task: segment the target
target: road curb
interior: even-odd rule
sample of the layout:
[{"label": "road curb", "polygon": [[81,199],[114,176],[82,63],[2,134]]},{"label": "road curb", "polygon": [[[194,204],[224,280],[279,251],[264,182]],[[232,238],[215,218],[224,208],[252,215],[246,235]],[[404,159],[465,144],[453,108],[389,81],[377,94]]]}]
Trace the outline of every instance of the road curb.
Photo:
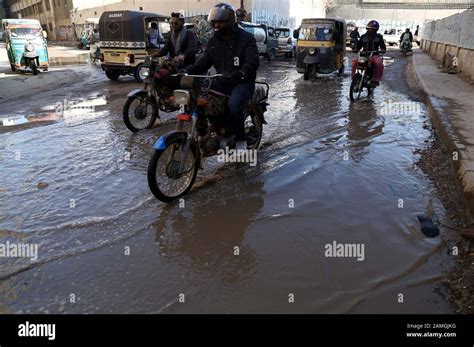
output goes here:
[{"label": "road curb", "polygon": [[[443,107],[447,104],[446,100],[436,97],[418,69],[417,60],[417,54],[412,54],[412,60],[413,74],[417,85],[421,89],[429,115],[432,121],[434,129],[449,152],[454,156],[457,151],[459,160],[450,160],[453,169],[456,174],[457,181],[464,198],[470,216],[474,218],[474,162],[467,158],[466,147],[459,138],[449,120],[449,115]],[[426,54],[422,52],[418,54]]]},{"label": "road curb", "polygon": [[49,57],[49,64],[52,66],[73,65],[76,64],[85,64],[89,63],[90,57],[89,58],[89,53],[84,53],[79,55],[64,57]]}]

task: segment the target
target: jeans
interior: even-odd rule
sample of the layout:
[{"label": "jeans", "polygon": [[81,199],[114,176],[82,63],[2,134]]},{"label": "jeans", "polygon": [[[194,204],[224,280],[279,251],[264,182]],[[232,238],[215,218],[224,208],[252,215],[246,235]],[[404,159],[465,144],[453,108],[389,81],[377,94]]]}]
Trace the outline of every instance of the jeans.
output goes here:
[{"label": "jeans", "polygon": [[254,83],[248,83],[233,85],[221,83],[216,80],[212,82],[212,89],[230,96],[227,103],[227,112],[228,112],[231,129],[235,136],[235,141],[245,141],[246,139],[244,127],[245,127],[245,109],[252,97],[255,89]]}]

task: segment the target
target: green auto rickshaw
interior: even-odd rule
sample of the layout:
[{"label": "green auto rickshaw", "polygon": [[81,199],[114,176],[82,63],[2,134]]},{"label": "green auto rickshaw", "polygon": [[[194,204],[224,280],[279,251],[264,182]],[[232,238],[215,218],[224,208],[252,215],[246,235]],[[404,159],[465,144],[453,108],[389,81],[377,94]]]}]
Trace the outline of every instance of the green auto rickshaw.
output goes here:
[{"label": "green auto rickshaw", "polygon": [[38,20],[30,19],[2,19],[2,27],[4,31],[6,46],[8,57],[12,71],[23,68],[31,69],[33,74],[37,76],[39,68],[47,72],[49,65],[46,36]]}]

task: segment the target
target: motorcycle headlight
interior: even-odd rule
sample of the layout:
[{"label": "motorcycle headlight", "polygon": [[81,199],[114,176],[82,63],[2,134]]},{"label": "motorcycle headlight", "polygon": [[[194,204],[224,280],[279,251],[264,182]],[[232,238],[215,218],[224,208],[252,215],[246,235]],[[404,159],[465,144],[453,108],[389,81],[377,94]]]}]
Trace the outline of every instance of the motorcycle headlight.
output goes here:
[{"label": "motorcycle headlight", "polygon": [[35,49],[34,48],[31,44],[27,44],[25,47],[25,49],[26,51],[31,52]]},{"label": "motorcycle headlight", "polygon": [[364,64],[362,63],[364,63],[368,60],[367,59],[366,57],[359,57],[358,59],[358,63]]},{"label": "motorcycle headlight", "polygon": [[314,48],[309,48],[309,53],[310,55],[314,55],[316,53],[316,49]]},{"label": "motorcycle headlight", "polygon": [[176,90],[173,92],[173,96],[174,94],[176,104],[181,105],[189,105],[190,99],[190,92],[185,90]]}]

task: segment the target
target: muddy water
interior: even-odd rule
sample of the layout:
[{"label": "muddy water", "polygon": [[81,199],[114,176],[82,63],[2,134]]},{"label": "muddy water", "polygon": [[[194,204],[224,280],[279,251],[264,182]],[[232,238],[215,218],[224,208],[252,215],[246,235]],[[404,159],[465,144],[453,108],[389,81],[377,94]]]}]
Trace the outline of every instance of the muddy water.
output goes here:
[{"label": "muddy water", "polygon": [[[386,102],[406,101],[409,93],[401,81],[404,62],[387,59],[386,80],[370,99],[351,104],[348,99],[349,77],[322,77],[315,82],[305,82],[288,61],[277,61],[262,67],[260,77],[272,85],[265,137],[255,167],[239,164],[219,165],[214,158],[208,160],[191,195],[185,199],[185,206],[161,204],[152,197],[146,184],[146,169],[154,140],[170,126],[163,126],[134,135],[126,130],[120,115],[123,96],[137,85],[129,80],[115,85],[98,76],[90,82],[99,92],[86,92],[84,86],[70,87],[70,100],[93,99],[83,106],[95,105],[94,112],[73,113],[55,124],[2,135],[0,139],[2,166],[0,237],[2,241],[39,243],[39,260],[35,264],[26,259],[0,259],[0,309],[4,312],[194,313],[289,312],[320,313],[371,312],[450,312],[449,307],[431,290],[440,277],[445,248],[439,239],[427,239],[419,231],[414,215],[434,208],[441,219],[443,211],[433,187],[416,165],[415,149],[423,147],[430,134],[423,126],[426,116],[424,108],[410,115],[386,112]],[[327,257],[325,245],[334,243],[355,243],[365,248],[362,259]],[[58,99],[51,91],[41,100],[43,109],[51,109]]]}]

